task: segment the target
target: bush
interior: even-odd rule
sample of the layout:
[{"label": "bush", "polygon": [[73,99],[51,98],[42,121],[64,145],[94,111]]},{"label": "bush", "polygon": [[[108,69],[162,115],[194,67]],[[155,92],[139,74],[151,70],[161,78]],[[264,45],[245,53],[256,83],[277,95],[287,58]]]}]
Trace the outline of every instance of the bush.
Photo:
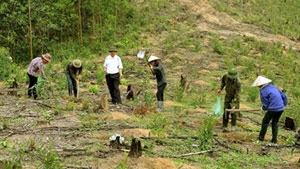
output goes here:
[{"label": "bush", "polygon": [[8,50],[2,47],[0,47],[0,64],[1,62],[0,67],[0,80],[3,81],[9,78],[10,70],[11,72],[10,66],[12,62],[11,57],[10,58]]}]

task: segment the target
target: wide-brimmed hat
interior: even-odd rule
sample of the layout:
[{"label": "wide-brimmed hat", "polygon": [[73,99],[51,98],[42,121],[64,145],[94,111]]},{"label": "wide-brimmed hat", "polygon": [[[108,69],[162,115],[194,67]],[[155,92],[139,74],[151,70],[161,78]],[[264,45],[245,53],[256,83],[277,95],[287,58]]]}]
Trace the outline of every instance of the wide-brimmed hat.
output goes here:
[{"label": "wide-brimmed hat", "polygon": [[109,52],[117,52],[118,51],[116,47],[111,47],[109,50]]},{"label": "wide-brimmed hat", "polygon": [[155,60],[160,60],[160,58],[156,56],[150,56],[148,60],[148,62],[151,62]]},{"label": "wide-brimmed hat", "polygon": [[72,65],[76,68],[80,68],[82,65],[82,64],[81,60],[77,59],[76,59],[72,61]]},{"label": "wide-brimmed hat", "polygon": [[238,71],[234,68],[233,68],[229,70],[227,74],[228,78],[233,79],[237,78],[238,76]]},{"label": "wide-brimmed hat", "polygon": [[44,55],[43,53],[42,58],[48,62],[50,62],[51,58],[51,55],[48,53],[45,54]]},{"label": "wide-brimmed hat", "polygon": [[254,81],[252,85],[253,87],[260,86],[267,84],[273,81],[269,79],[262,76],[258,76],[255,81]]}]

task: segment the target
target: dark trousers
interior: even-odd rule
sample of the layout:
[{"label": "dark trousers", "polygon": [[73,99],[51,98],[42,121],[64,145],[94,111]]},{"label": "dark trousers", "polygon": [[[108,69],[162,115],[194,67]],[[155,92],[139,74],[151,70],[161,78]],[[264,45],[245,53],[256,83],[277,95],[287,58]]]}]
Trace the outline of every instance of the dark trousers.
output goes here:
[{"label": "dark trousers", "polygon": [[35,99],[36,99],[38,95],[37,96],[36,86],[35,86],[37,83],[37,77],[31,75],[27,73],[27,74],[29,78],[29,83],[28,92],[28,96],[31,97],[33,95]]},{"label": "dark trousers", "polygon": [[74,96],[77,97],[78,89],[76,82],[77,81],[73,78],[71,76],[67,71],[66,74],[66,75],[68,83],[68,90],[69,96],[73,96],[72,95],[74,91]]},{"label": "dark trousers", "polygon": [[114,104],[118,104],[116,103],[120,104],[122,103],[121,99],[119,86],[120,84],[120,74],[118,73],[114,74],[107,74],[106,77],[106,82],[110,93],[111,99],[112,97],[112,103]]},{"label": "dark trousers", "polygon": [[[224,111],[227,109],[231,109],[232,108],[231,104],[233,104],[232,102],[234,99],[234,97],[232,96],[225,95],[224,106],[223,121],[223,127],[227,127],[228,126],[229,118],[230,114],[231,116],[231,125],[234,126],[236,125],[237,115],[240,112],[233,112],[235,113],[229,112]],[[239,103],[236,108],[237,109],[239,109]]]},{"label": "dark trousers", "polygon": [[156,97],[158,101],[164,101],[164,89],[166,88],[167,84],[168,83],[163,83],[162,85],[158,86],[157,85],[157,90]]},{"label": "dark trousers", "polygon": [[259,135],[259,139],[263,141],[270,121],[272,120],[272,139],[271,141],[276,143],[277,142],[278,128],[278,123],[281,116],[283,112],[284,111],[267,111],[262,121],[261,129]]}]

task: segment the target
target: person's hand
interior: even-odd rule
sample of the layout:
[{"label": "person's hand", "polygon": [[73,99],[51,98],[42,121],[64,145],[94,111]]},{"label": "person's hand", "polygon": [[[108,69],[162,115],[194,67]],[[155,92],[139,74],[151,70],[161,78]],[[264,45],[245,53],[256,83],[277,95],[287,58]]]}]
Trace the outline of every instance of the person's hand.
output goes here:
[{"label": "person's hand", "polygon": [[79,79],[75,79],[76,85],[80,84],[79,83]]},{"label": "person's hand", "polygon": [[120,79],[123,78],[123,74],[121,72],[120,75]]},{"label": "person's hand", "polygon": [[217,90],[217,93],[218,95],[221,94],[222,90],[218,89],[220,90]]}]

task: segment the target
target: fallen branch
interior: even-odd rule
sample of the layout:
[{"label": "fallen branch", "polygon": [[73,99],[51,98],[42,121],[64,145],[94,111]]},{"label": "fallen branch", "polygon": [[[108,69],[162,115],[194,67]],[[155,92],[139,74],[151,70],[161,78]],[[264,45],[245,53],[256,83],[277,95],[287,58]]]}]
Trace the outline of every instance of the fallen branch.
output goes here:
[{"label": "fallen branch", "polygon": [[205,150],[203,151],[191,153],[188,153],[177,156],[175,157],[184,157],[188,156],[197,155],[208,153],[214,152],[216,150]]},{"label": "fallen branch", "polygon": [[248,112],[257,111],[261,111],[261,109],[225,109],[226,112]]},{"label": "fallen branch", "polygon": [[92,167],[85,166],[71,165],[66,165],[67,168],[71,168],[80,169],[92,169]]}]

